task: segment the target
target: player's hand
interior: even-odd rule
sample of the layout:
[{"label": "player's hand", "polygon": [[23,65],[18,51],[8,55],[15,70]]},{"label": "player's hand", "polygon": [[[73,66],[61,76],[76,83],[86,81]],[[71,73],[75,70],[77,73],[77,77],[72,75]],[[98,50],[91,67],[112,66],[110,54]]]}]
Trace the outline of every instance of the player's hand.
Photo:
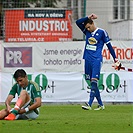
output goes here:
[{"label": "player's hand", "polygon": [[10,113],[12,109],[8,104],[6,108],[9,113]]},{"label": "player's hand", "polygon": [[20,109],[19,111],[19,115],[20,114],[26,113],[25,110],[26,109]]},{"label": "player's hand", "polygon": [[116,58],[115,57],[114,65],[111,67],[114,67],[115,70],[120,70],[120,69],[122,65],[118,59]]},{"label": "player's hand", "polygon": [[93,13],[87,17],[90,19],[97,19],[97,15]]}]

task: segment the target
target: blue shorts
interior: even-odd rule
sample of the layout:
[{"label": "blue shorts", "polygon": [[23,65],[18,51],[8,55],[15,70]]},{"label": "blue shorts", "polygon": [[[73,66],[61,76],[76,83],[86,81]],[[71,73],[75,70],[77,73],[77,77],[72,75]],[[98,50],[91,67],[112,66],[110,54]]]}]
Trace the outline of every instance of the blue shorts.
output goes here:
[{"label": "blue shorts", "polygon": [[95,60],[91,61],[85,60],[85,67],[84,65],[85,69],[85,76],[86,80],[92,80],[90,79],[95,78],[99,80],[100,76],[100,73],[102,64],[101,60]]}]

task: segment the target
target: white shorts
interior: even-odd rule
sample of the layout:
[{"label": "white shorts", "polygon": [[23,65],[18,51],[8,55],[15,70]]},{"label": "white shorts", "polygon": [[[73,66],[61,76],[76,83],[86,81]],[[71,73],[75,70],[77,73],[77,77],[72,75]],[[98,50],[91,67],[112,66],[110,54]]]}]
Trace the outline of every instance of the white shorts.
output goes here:
[{"label": "white shorts", "polygon": [[[16,119],[36,119],[39,115],[39,108],[38,108],[34,110],[32,110],[22,114],[18,114],[16,117]],[[30,103],[31,101],[27,102],[22,108],[23,109],[30,106]]]}]

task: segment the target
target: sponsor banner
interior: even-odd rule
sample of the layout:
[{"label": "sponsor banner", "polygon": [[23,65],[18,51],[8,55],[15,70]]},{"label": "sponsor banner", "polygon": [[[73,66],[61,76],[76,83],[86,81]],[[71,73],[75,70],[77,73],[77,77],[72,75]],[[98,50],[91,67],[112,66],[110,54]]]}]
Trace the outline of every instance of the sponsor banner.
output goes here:
[{"label": "sponsor banner", "polygon": [[61,43],[56,42],[54,43],[46,43],[42,45],[36,45],[36,52],[34,54],[34,59],[35,61],[39,61],[39,63],[36,63],[36,68],[38,68],[38,70],[51,71],[56,71],[62,72],[64,71],[66,72],[81,71],[79,72],[83,71],[83,61],[82,57],[83,51],[82,52],[83,46],[84,45],[80,42],[76,42],[68,43],[67,42]]},{"label": "sponsor banner", "polygon": [[23,68],[27,70],[28,71],[34,71],[33,64],[33,53],[34,45],[31,44],[33,43],[26,44],[28,43],[9,43],[11,44],[3,42],[2,43],[1,51],[3,56],[1,58],[1,70],[2,72],[13,73],[16,69],[21,68]]},{"label": "sponsor banner", "polygon": [[[119,59],[123,66],[133,69],[133,42],[131,41],[111,41],[113,47],[116,54],[116,57]],[[103,66],[102,71],[111,71],[111,67],[113,63],[113,59],[106,45],[105,45],[102,53],[103,55]]]},{"label": "sponsor banner", "polygon": [[[9,43],[3,43],[2,51],[4,56],[3,59],[2,71],[7,72],[14,72],[14,71],[18,65],[18,67],[22,67],[24,66],[26,70],[27,69],[33,72],[36,71],[47,71],[64,72],[83,71],[83,62],[82,55],[83,43],[79,42],[69,43],[71,42],[56,42],[48,43],[50,42],[46,42],[44,43],[20,43],[22,44],[16,43]],[[28,64],[25,63],[27,60]]]},{"label": "sponsor banner", "polygon": [[[75,73],[71,72],[67,73],[46,73],[42,71],[41,72],[29,73],[28,71],[28,79],[37,82],[40,86],[40,88],[42,92],[42,102],[84,102],[88,101],[90,90],[90,83],[85,81],[84,76],[82,73]],[[101,73],[101,77],[98,84],[102,99],[105,102],[133,102],[133,88],[132,90],[133,82],[132,73],[122,73],[124,72],[112,73],[107,72],[105,73]],[[15,82],[12,76],[14,74],[12,73],[1,73],[2,79],[1,77],[2,83],[1,81],[2,85],[0,89],[0,94],[2,94],[0,98],[0,102],[4,102],[8,94],[11,87]],[[17,99],[13,100],[16,101],[16,100]]]},{"label": "sponsor banner", "polygon": [[[4,55],[2,58],[2,71],[5,72],[14,72],[13,68],[20,67],[24,67],[29,70],[33,72],[36,71],[36,72],[40,71],[61,72],[83,72],[84,70],[84,60],[82,59],[85,41],[75,41],[73,42],[55,42],[35,43],[7,43],[3,43],[2,46],[2,55]],[[116,55],[122,64],[124,66],[133,69],[133,52],[132,41],[121,41],[123,42],[117,41],[112,41]],[[113,59],[109,52],[106,45],[105,45],[103,49],[103,63],[102,67],[101,72],[117,72],[112,68],[113,62],[114,64]],[[120,70],[124,73],[126,71]]]},{"label": "sponsor banner", "polygon": [[1,72],[2,64],[2,49],[1,51],[2,47],[2,41],[0,41],[0,70]]},{"label": "sponsor banner", "polygon": [[1,90],[1,72],[2,68],[1,70],[2,66],[2,50],[1,49],[2,45],[2,41],[0,41],[0,100],[1,98],[1,93],[2,95]]},{"label": "sponsor banner", "polygon": [[4,47],[4,67],[32,67],[32,47]]},{"label": "sponsor banner", "polygon": [[0,73],[0,102],[2,98],[1,95],[2,97],[2,88],[1,75],[1,70]]},{"label": "sponsor banner", "polygon": [[5,10],[5,42],[36,42],[63,41],[68,41],[72,40],[72,12],[71,10],[59,9],[54,9],[50,8],[52,9],[28,9],[22,10],[24,9],[12,10]]}]

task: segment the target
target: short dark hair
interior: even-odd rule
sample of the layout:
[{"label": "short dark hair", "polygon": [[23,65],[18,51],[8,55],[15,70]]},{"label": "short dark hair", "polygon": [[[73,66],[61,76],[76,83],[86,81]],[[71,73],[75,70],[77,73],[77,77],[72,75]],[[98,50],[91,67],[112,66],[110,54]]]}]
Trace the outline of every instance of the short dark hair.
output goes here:
[{"label": "short dark hair", "polygon": [[23,69],[19,69],[15,71],[15,72],[13,76],[15,80],[16,79],[19,77],[25,77],[27,75],[25,71]]},{"label": "short dark hair", "polygon": [[89,19],[84,22],[84,26],[86,26],[86,24],[89,24],[87,23],[92,24],[93,22],[93,20],[88,18]]}]

